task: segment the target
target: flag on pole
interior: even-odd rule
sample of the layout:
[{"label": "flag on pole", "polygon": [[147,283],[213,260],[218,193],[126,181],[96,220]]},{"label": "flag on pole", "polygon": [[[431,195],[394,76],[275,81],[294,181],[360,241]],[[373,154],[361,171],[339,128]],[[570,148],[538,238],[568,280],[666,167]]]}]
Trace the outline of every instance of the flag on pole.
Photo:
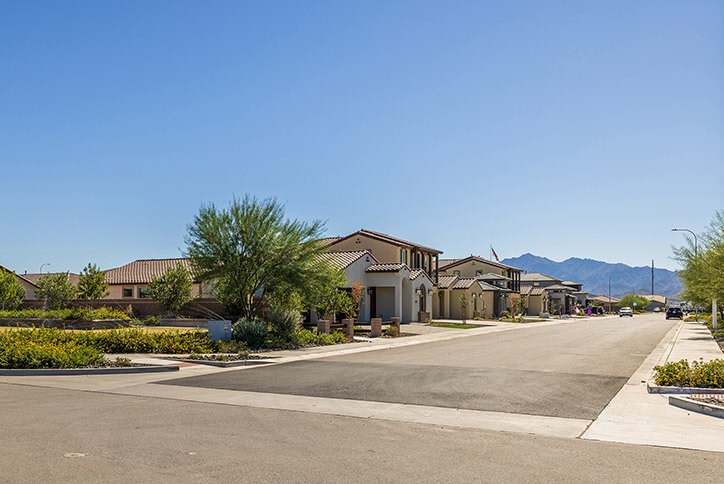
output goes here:
[{"label": "flag on pole", "polygon": [[490,247],[492,255],[494,256],[497,262],[499,262],[499,258],[497,254],[491,245]]}]

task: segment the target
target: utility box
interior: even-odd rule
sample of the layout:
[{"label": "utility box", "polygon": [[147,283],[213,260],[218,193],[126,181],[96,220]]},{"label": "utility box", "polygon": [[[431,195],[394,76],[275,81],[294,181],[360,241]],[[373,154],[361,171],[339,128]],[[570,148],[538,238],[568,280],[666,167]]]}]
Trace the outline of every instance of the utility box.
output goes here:
[{"label": "utility box", "polygon": [[231,340],[232,336],[232,322],[228,320],[208,320],[208,329],[209,337],[214,341],[227,340]]}]

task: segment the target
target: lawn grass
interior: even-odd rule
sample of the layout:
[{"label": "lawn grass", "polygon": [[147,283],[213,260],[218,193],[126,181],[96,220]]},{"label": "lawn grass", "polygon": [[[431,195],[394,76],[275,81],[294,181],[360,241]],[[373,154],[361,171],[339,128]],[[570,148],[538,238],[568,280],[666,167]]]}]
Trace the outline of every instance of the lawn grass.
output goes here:
[{"label": "lawn grass", "polygon": [[470,329],[482,327],[487,326],[483,324],[478,324],[456,323],[431,323],[430,326],[437,327],[455,329]]}]

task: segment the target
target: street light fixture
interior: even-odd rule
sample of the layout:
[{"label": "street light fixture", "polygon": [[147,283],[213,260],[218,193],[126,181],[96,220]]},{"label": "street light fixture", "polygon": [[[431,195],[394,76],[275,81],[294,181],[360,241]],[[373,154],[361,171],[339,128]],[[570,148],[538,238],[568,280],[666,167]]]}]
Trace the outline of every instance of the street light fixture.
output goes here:
[{"label": "street light fixture", "polygon": [[[683,228],[673,228],[670,230],[675,231],[683,231],[691,233],[694,238],[695,242],[695,259],[699,260],[698,259],[698,239],[696,235],[692,230]],[[698,321],[698,304],[696,304],[695,311],[695,315],[697,323]]]},{"label": "street light fixture", "polygon": [[40,274],[42,274],[43,267],[47,265],[52,265],[49,263],[43,263],[40,267],[40,271],[39,269]]},{"label": "street light fixture", "polygon": [[685,231],[690,233],[693,235],[695,242],[695,257],[698,257],[698,239],[696,235],[692,230],[683,228],[672,228],[671,231]]}]

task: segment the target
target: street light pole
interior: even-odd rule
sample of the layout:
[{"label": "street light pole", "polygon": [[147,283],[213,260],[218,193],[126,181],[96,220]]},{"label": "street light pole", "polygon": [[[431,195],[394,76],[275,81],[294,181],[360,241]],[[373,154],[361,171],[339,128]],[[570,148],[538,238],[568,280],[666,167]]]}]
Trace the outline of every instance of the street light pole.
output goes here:
[{"label": "street light pole", "polygon": [[49,263],[43,263],[40,267],[40,271],[39,269],[40,274],[42,274],[43,267],[47,265],[52,265]]},{"label": "street light pole", "polygon": [[672,228],[671,231],[685,231],[691,233],[694,238],[695,242],[695,257],[698,257],[698,239],[695,233],[689,229],[681,228]]}]

